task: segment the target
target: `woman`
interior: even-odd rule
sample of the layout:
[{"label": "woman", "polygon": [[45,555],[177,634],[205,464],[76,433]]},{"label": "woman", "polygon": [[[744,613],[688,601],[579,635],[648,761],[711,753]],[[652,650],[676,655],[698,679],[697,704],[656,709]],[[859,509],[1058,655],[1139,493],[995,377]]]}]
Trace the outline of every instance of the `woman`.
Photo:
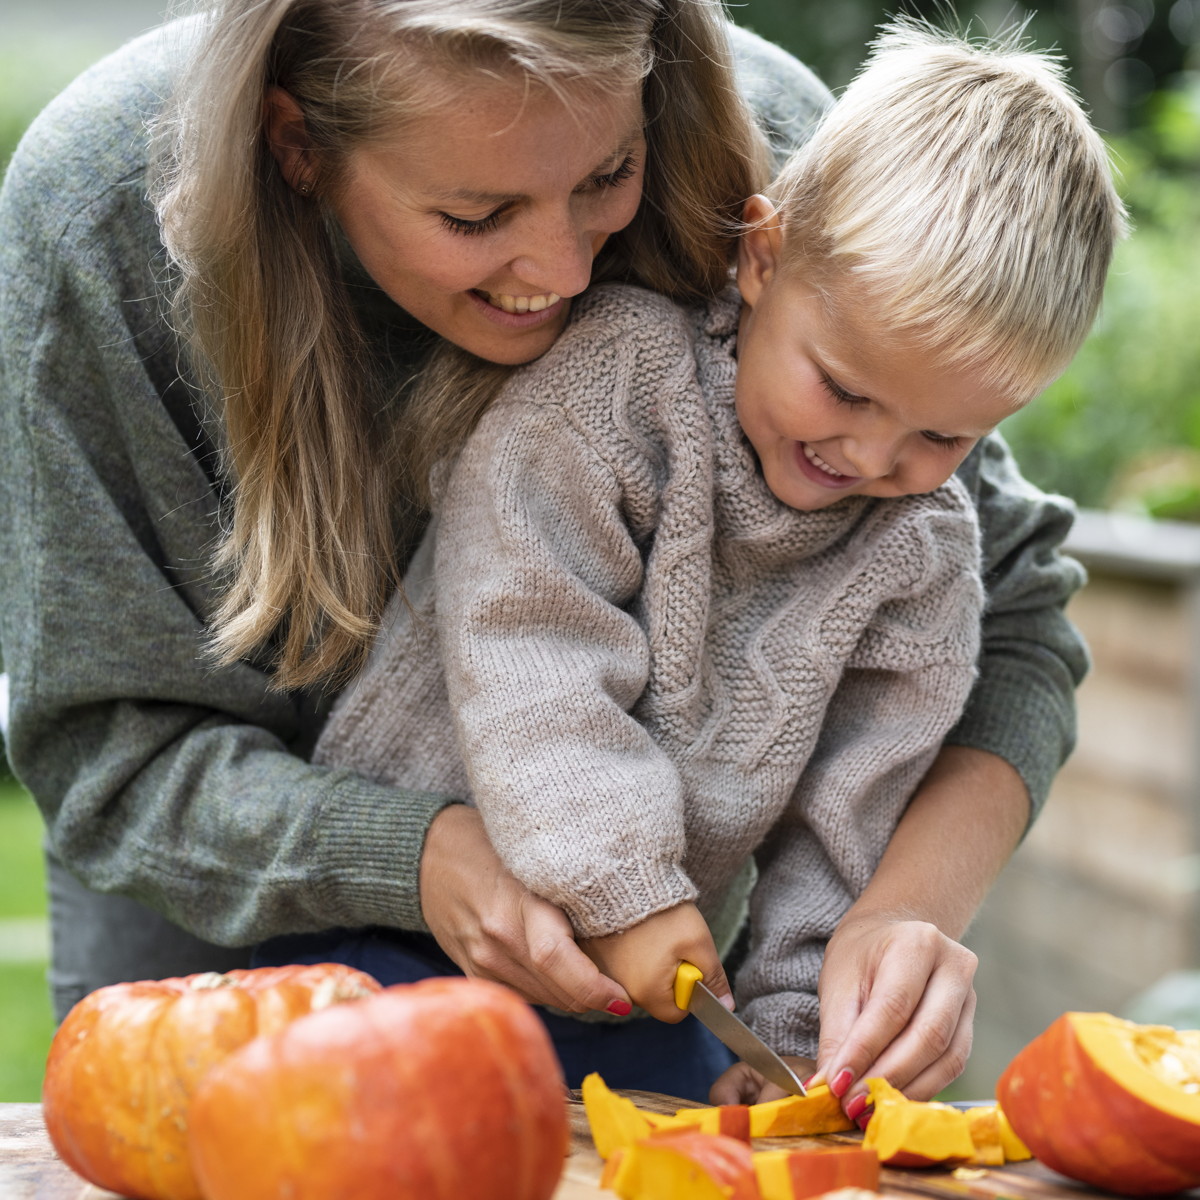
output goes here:
[{"label": "woman", "polygon": [[[563,3],[533,0],[228,0],[205,27],[177,25],[138,41],[84,76],[37,121],[11,165],[0,204],[0,444],[5,448],[3,656],[13,684],[9,756],[47,818],[56,1009],[108,981],[235,965],[243,945],[295,931],[379,925],[430,931],[460,967],[509,982],[530,999],[578,1011],[624,1003],[625,995],[577,950],[565,918],[501,871],[472,811],[449,797],[398,793],[306,762],[335,681],[359,662],[420,521],[390,488],[404,434],[397,397],[410,384],[473,405],[513,363],[541,354],[567,317],[561,302],[596,279],[628,277],[683,299],[713,292],[725,278],[732,216],[760,179],[755,140],[722,61],[723,22],[715,8],[682,0]],[[977,903],[1037,809],[1072,737],[1071,689],[1086,665],[1083,648],[1060,612],[1080,573],[1056,553],[1070,510],[1030,490],[993,437],[961,469],[984,522],[990,605],[980,679],[970,709],[912,803],[908,825],[932,822],[956,854],[913,853],[933,891],[948,870],[978,878]],[[960,1069],[971,1039],[970,957],[945,934],[969,920],[958,900],[917,955],[907,945],[865,956],[852,928],[834,937],[822,981],[822,1031],[854,1075],[882,1063],[916,1095],[931,1095]],[[799,140],[823,97],[797,63],[748,35],[738,36],[739,81],[780,147]],[[391,206],[409,204],[409,174],[420,170],[442,207],[416,206],[471,248],[514,232],[517,240],[493,263],[459,278],[445,248],[403,241]],[[558,109],[490,111],[489,80],[515,66],[563,97]],[[471,114],[514,145],[499,185],[483,169]],[[915,1008],[942,988],[955,998],[901,1029],[884,999],[897,988]],[[152,176],[162,237],[147,201],[147,121],[155,122],[164,149]],[[445,150],[481,188],[434,179]],[[181,87],[176,76],[176,41],[201,48]],[[424,156],[404,159],[408,120],[423,128]],[[860,989],[864,957],[875,973]]]}]

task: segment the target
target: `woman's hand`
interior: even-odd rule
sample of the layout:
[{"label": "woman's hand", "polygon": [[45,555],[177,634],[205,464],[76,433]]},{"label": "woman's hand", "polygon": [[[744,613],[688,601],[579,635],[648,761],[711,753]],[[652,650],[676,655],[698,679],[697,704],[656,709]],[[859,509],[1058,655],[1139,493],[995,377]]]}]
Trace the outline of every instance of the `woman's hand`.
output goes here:
[{"label": "woman's hand", "polygon": [[679,962],[687,961],[701,970],[703,981],[720,1000],[727,997],[730,1008],[733,1003],[730,987],[707,924],[694,903],[685,903],[655,914],[619,933],[585,940],[581,945],[601,970],[624,985],[632,999],[654,1017],[668,1023],[677,1023],[687,1015],[686,1011],[678,1008],[674,999],[674,981]]},{"label": "woman's hand", "polygon": [[847,913],[828,944],[818,987],[821,1028],[817,1072],[842,1099],[846,1114],[857,1119],[867,1106],[865,1078],[881,1075],[912,1099],[929,1099],[961,1073],[971,1046],[976,999],[973,987],[976,956],[958,942],[994,880],[1020,840],[1029,816],[1028,794],[1018,772],[1003,759],[972,747],[944,746],[908,806],[867,888]]},{"label": "woman's hand", "polygon": [[857,1119],[866,1106],[866,1077],[882,1076],[912,1099],[929,1100],[962,1072],[970,1050],[976,999],[973,985],[977,956],[927,922],[881,913],[855,913],[853,909],[828,943],[819,984],[821,1030],[818,1060],[822,1076],[836,1094],[845,1098],[847,1115]]},{"label": "woman's hand", "polygon": [[439,945],[467,975],[498,981],[511,987],[526,1000],[574,1012],[601,1010],[629,1013],[631,1000],[622,987],[604,974],[576,943],[570,921],[559,908],[532,893],[504,868],[487,837],[478,811],[457,803],[444,809],[430,825],[420,865],[420,894],[424,917]]},{"label": "woman's hand", "polygon": [[[720,1075],[710,1090],[709,1099],[713,1105],[738,1104],[754,1104],[782,1098],[788,1094],[776,1085],[768,1081],[758,1072],[745,1063],[737,1062]],[[813,1075],[815,1065],[812,1059],[791,1056],[781,1056],[803,1082]]]}]

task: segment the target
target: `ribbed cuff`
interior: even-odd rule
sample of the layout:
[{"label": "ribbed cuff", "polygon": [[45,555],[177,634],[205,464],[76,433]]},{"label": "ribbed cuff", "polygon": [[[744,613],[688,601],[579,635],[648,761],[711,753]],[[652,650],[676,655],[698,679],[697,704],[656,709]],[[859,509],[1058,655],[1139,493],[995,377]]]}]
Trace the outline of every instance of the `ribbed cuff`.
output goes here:
[{"label": "ribbed cuff", "polygon": [[1055,776],[1075,745],[1075,713],[1072,691],[1055,686],[1045,675],[1028,663],[1006,656],[985,656],[978,679],[962,718],[947,736],[946,743],[988,751],[1006,760],[1019,772],[1030,796],[1030,825],[1040,812]]},{"label": "ribbed cuff", "polygon": [[316,909],[330,918],[329,923],[354,928],[370,925],[382,925],[429,933],[420,907],[419,871],[426,836],[433,819],[446,807],[458,801],[453,797],[402,790],[379,785],[347,772],[332,775],[330,795],[323,806],[319,826],[313,833],[313,861],[324,867],[314,886]]}]

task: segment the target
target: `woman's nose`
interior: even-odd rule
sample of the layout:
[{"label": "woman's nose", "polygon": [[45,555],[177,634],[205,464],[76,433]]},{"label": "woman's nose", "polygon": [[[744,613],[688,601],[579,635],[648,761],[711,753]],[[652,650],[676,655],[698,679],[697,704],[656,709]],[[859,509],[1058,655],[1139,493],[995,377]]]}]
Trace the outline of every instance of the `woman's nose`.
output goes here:
[{"label": "woman's nose", "polygon": [[542,292],[553,292],[561,296],[573,296],[582,292],[590,282],[594,259],[605,239],[603,234],[584,228],[578,221],[568,218],[531,222],[521,252],[510,261],[510,269],[519,279]]}]

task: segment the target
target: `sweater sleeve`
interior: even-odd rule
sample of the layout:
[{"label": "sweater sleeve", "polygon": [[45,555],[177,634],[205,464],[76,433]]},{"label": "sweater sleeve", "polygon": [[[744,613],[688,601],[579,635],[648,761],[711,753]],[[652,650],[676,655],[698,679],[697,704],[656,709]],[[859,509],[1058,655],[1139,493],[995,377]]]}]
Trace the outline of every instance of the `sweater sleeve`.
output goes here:
[{"label": "sweater sleeve", "polygon": [[947,738],[948,743],[986,750],[1008,761],[1019,772],[1029,791],[1032,823],[1042,808],[1055,775],[1075,745],[1076,725],[1074,691],[1088,670],[1090,660],[1082,637],[1065,613],[1066,604],[1087,578],[1081,565],[1060,550],[1074,520],[1074,505],[1064,497],[1043,493],[1024,479],[1003,438],[995,433],[979,444],[959,470],[959,477],[973,496],[980,519],[986,597],[979,676],[962,718]]},{"label": "sweater sleeve", "polygon": [[[978,650],[982,590],[979,583],[976,526],[965,491],[956,485],[940,490],[952,499],[944,512],[914,496],[914,513],[880,541],[876,561],[920,564],[914,580],[875,608],[824,713],[818,743],[802,774],[786,812],[756,853],[760,876],[751,900],[751,949],[737,980],[738,998],[748,1023],[780,1052],[814,1056],[819,1022],[817,984],[826,944],[854,900],[868,884],[915,788],[929,767],[970,692]],[[851,612],[863,587],[851,577],[847,591],[832,608],[839,614]],[[830,643],[839,632],[832,623],[821,639]]]},{"label": "sweater sleeve", "polygon": [[[685,848],[681,785],[675,768],[630,711],[646,685],[650,657],[645,633],[628,609],[643,578],[642,556],[625,520],[622,482],[585,433],[555,403],[501,403],[486,415],[455,466],[441,509],[436,559],[439,624],[444,666],[472,795],[498,852],[519,880],[566,911],[581,937],[609,934],[696,895],[681,866]],[[522,387],[553,392],[555,387],[580,388],[576,372],[546,378],[545,360],[521,378]],[[606,396],[620,386],[593,357],[588,371],[590,397]]]},{"label": "sweater sleeve", "polygon": [[417,868],[427,825],[449,799],[374,786],[346,771],[317,769],[303,757],[321,713],[311,697],[274,693],[266,673],[249,663],[213,670],[199,652],[211,595],[205,564],[218,530],[213,487],[164,408],[162,394],[175,377],[176,357],[153,304],[155,231],[138,164],[128,162],[150,94],[125,87],[125,66],[103,65],[54,105],[33,127],[10,166],[0,198],[0,554],[0,637],[11,686],[10,761],[41,807],[54,853],[91,889],[133,897],[210,942],[241,946],[278,933],[379,922],[421,929]]}]

